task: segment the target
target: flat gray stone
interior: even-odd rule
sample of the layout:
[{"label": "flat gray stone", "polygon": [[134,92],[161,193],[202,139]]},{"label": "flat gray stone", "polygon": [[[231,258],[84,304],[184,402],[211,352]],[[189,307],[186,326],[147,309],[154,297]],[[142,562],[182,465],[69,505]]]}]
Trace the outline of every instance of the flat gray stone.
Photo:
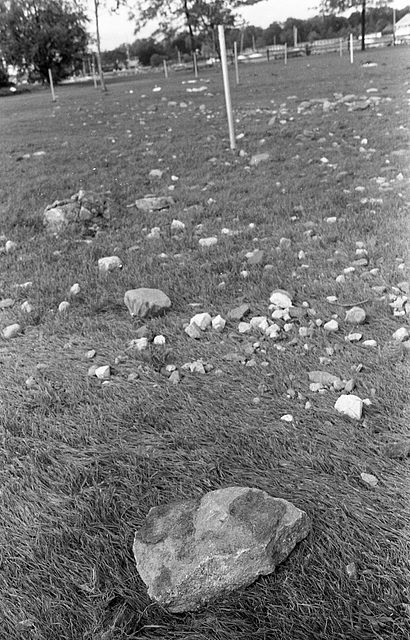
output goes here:
[{"label": "flat gray stone", "polygon": [[251,310],[249,305],[244,303],[230,310],[227,315],[229,320],[238,321],[242,320],[242,318],[249,314]]},{"label": "flat gray stone", "polygon": [[136,200],[135,204],[138,209],[146,211],[168,209],[171,205],[175,204],[175,200],[170,196],[148,196]]},{"label": "flat gray stone", "polygon": [[124,301],[132,316],[135,316],[140,318],[153,317],[164,314],[171,306],[171,301],[167,295],[158,289],[142,288],[128,290],[125,294]]},{"label": "flat gray stone", "polygon": [[142,526],[135,534],[133,549],[138,572],[148,588],[148,595],[158,603],[173,612],[195,610],[209,601],[252,583],[258,576],[272,573],[277,565],[284,561],[296,544],[309,534],[310,524],[307,514],[286,500],[272,497],[265,492],[254,488],[234,486],[210,492],[200,498],[153,507],[149,512]]}]

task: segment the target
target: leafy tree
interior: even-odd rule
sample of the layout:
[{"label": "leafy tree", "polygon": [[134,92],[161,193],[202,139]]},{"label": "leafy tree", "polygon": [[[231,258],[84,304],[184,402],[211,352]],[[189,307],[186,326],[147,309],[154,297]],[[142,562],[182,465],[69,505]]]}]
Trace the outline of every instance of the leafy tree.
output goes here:
[{"label": "leafy tree", "polygon": [[383,2],[379,0],[322,0],[321,7],[324,12],[335,13],[340,13],[355,7],[361,7],[361,49],[365,51],[366,16],[366,10],[370,5],[381,6],[392,2],[392,0],[386,0]]},{"label": "leafy tree", "polygon": [[205,34],[214,39],[217,24],[224,24],[232,26],[235,22],[234,11],[237,7],[256,4],[259,0],[143,0],[137,0],[134,10],[131,14],[131,18],[138,21],[136,32],[150,21],[155,19],[160,21],[160,33],[168,28],[170,23],[184,24],[188,30],[190,42],[190,51],[194,51],[195,37],[194,32]]},{"label": "leafy tree", "polygon": [[85,28],[87,18],[83,10],[77,5],[71,4],[66,0],[0,0],[0,51],[7,64],[14,65],[22,72],[27,72],[30,78],[38,74],[43,80],[48,80],[48,68],[52,71],[53,77],[57,82],[81,67],[83,55],[85,54],[88,42],[88,35]]}]

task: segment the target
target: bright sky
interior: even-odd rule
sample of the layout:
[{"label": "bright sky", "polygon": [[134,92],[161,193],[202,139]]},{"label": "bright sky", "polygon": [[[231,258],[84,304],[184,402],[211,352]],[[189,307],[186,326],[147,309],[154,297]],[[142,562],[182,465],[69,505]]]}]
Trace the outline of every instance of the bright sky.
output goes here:
[{"label": "bright sky", "polygon": [[[277,0],[264,0],[253,6],[244,8],[239,12],[248,24],[265,28],[275,21],[283,22],[289,17],[304,19],[315,15],[319,12],[314,7],[320,3],[316,0]],[[118,15],[111,13],[101,3],[99,13],[101,45],[102,50],[110,50],[124,43],[132,43],[136,38],[147,37],[155,30],[155,23],[134,36],[134,23],[128,20],[128,10],[123,8],[118,11]],[[95,34],[95,26],[92,0],[89,0],[91,22],[89,24],[89,31]],[[394,5],[398,10],[410,4],[410,0],[395,0]]]}]

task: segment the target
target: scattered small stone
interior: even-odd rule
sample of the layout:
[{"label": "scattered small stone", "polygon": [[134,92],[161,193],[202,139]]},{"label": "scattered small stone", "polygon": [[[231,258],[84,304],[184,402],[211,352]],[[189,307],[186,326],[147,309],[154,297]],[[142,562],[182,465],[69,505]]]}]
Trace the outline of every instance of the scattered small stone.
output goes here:
[{"label": "scattered small stone", "polygon": [[111,375],[110,370],[110,366],[108,365],[102,365],[104,366],[97,367],[95,370],[95,376],[100,379],[105,380],[109,380]]},{"label": "scattered small stone", "polygon": [[209,313],[205,312],[203,313],[197,314],[191,318],[190,323],[190,324],[194,324],[200,329],[203,331],[211,324],[212,320],[212,319]]},{"label": "scattered small stone", "polygon": [[184,330],[187,335],[191,338],[196,339],[200,339],[202,334],[201,329],[194,323],[192,322],[186,326]]},{"label": "scattered small stone", "polygon": [[337,321],[333,319],[324,324],[323,327],[327,332],[337,332],[339,329],[339,325]]},{"label": "scattered small stone", "polygon": [[5,247],[6,253],[10,253],[14,252],[17,248],[18,247],[17,243],[14,242],[10,240],[9,240],[5,243]]},{"label": "scattered small stone", "polygon": [[87,359],[91,359],[96,355],[96,351],[93,349],[88,351],[87,351],[86,355]]},{"label": "scattered small stone", "polygon": [[344,387],[344,391],[349,394],[352,392],[355,387],[355,383],[356,384],[354,379],[350,379],[345,383]]},{"label": "scattered small stone", "polygon": [[79,294],[81,290],[80,285],[77,283],[76,283],[71,286],[69,293],[72,296],[74,296]]},{"label": "scattered small stone", "polygon": [[395,331],[392,335],[393,339],[399,342],[403,342],[403,341],[408,339],[410,335],[408,329],[405,327],[401,327]]},{"label": "scattered small stone", "polygon": [[378,480],[374,475],[365,473],[361,473],[360,476],[363,482],[367,485],[373,488],[377,486],[378,482]]},{"label": "scattered small stone", "polygon": [[137,289],[129,290],[125,293],[124,302],[130,312],[131,316],[135,317],[145,318],[150,316],[153,317],[161,315],[167,311],[171,306],[171,301],[168,296],[159,289],[141,288]]},{"label": "scattered small stone", "polygon": [[293,418],[294,419],[292,414],[286,414],[280,417],[281,420],[287,422],[293,422]]},{"label": "scattered small stone", "polygon": [[319,383],[323,386],[332,386],[336,382],[341,379],[337,376],[336,376],[325,371],[310,371],[308,374],[309,380],[314,383]]},{"label": "scattered small stone", "polygon": [[161,335],[156,335],[153,340],[153,342],[155,345],[159,345],[161,346],[165,344],[166,340],[164,336],[160,334]]},{"label": "scattered small stone", "polygon": [[345,341],[353,342],[357,342],[361,340],[362,338],[362,334],[360,333],[352,333],[345,336]]},{"label": "scattered small stone", "polygon": [[279,247],[283,249],[289,249],[291,246],[291,239],[285,237],[281,237],[279,243]]},{"label": "scattered small stone", "polygon": [[106,273],[112,271],[116,269],[122,269],[122,263],[119,257],[115,256],[107,256],[109,257],[100,258],[98,261],[98,266],[100,273]]},{"label": "scattered small stone", "polygon": [[21,311],[28,314],[32,312],[33,311],[33,307],[30,303],[29,301],[24,301],[21,305]]},{"label": "scattered small stone", "polygon": [[267,161],[271,158],[269,153],[262,153],[260,154],[256,154],[251,157],[250,161],[250,165],[253,166],[257,166],[262,163]]},{"label": "scattered small stone", "polygon": [[334,407],[337,411],[354,419],[359,420],[361,419],[362,413],[363,403],[362,399],[357,396],[352,394],[348,395],[342,394],[337,400]]},{"label": "scattered small stone", "polygon": [[248,304],[243,304],[230,310],[227,315],[230,320],[234,321],[238,321],[242,320],[242,318],[249,314],[251,310]]},{"label": "scattered small stone", "polygon": [[238,332],[241,333],[241,334],[250,332],[252,328],[250,323],[242,322],[240,322],[238,326]]},{"label": "scattered small stone", "polygon": [[180,375],[178,371],[179,370],[174,370],[170,375],[168,379],[169,382],[173,384],[178,384],[180,381]]},{"label": "scattered small stone", "polygon": [[366,312],[361,307],[355,306],[346,312],[345,318],[345,322],[349,324],[363,324],[366,319]]},{"label": "scattered small stone", "polygon": [[270,297],[270,303],[274,305],[279,308],[286,309],[292,306],[292,302],[290,294],[284,290],[279,289],[274,291],[273,291]]},{"label": "scattered small stone", "polygon": [[373,348],[373,347],[377,347],[377,343],[376,340],[372,339],[366,339],[368,340],[364,340],[362,344],[364,345],[362,346]]},{"label": "scattered small stone", "polygon": [[202,247],[210,247],[216,244],[218,241],[217,237],[206,237],[208,238],[203,238],[199,239],[198,244]]},{"label": "scattered small stone", "polygon": [[347,576],[351,579],[355,579],[357,576],[357,570],[354,561],[346,566],[346,572]]},{"label": "scattered small stone", "polygon": [[161,196],[157,197],[153,196],[148,196],[136,200],[135,204],[138,209],[145,211],[160,210],[167,209],[171,206],[175,204],[175,200],[170,196]]},{"label": "scattered small stone", "polygon": [[16,302],[12,299],[2,299],[4,300],[0,300],[0,310],[1,310],[12,307],[15,303]]},{"label": "scattered small stone", "polygon": [[159,239],[161,236],[161,231],[160,227],[153,227],[146,237],[148,239]]},{"label": "scattered small stone", "polygon": [[163,173],[164,172],[158,169],[152,169],[149,173],[149,178],[153,179],[156,178],[162,178]]},{"label": "scattered small stone", "polygon": [[183,231],[185,228],[185,224],[181,221],[177,219],[173,219],[171,223],[171,231]]},{"label": "scattered small stone", "polygon": [[148,338],[144,337],[140,337],[142,338],[138,338],[131,340],[130,344],[130,348],[135,348],[136,350],[141,352],[147,348],[149,343]]},{"label": "scattered small stone", "polygon": [[255,249],[255,250],[246,254],[247,261],[248,265],[256,265],[260,264],[263,260],[264,256],[264,252],[263,250]]},{"label": "scattered small stone", "polygon": [[404,459],[410,456],[410,439],[403,439],[403,440],[386,445],[385,449],[385,453],[387,457],[394,459]]},{"label": "scattered small stone", "polygon": [[67,311],[69,309],[70,305],[71,304],[67,301],[63,301],[59,304],[58,311],[59,313],[63,313]]},{"label": "scattered small stone", "polygon": [[20,334],[22,329],[20,324],[16,323],[13,324],[6,327],[2,330],[2,334],[5,339],[11,339],[15,337],[19,334]]},{"label": "scattered small stone", "polygon": [[226,323],[226,320],[219,315],[218,315],[212,319],[212,328],[218,332],[222,332],[225,327]]}]

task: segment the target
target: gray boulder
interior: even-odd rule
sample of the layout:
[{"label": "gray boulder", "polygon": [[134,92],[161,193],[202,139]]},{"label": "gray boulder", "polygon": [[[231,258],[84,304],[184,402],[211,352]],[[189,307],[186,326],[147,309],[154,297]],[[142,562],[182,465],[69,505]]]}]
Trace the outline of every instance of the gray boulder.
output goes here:
[{"label": "gray boulder", "polygon": [[175,204],[175,200],[170,196],[146,196],[143,198],[136,200],[135,204],[138,209],[146,211],[168,209],[171,205]]},{"label": "gray boulder", "polygon": [[132,316],[143,318],[161,315],[171,307],[171,301],[168,296],[159,289],[143,288],[137,288],[139,289],[128,290],[125,294],[124,301]]},{"label": "gray boulder", "polygon": [[235,486],[210,492],[200,498],[153,507],[149,512],[142,526],[135,534],[133,550],[138,572],[148,588],[148,593],[152,599],[174,612],[193,610],[215,598],[252,583],[258,576],[272,573],[277,565],[285,560],[296,544],[308,535],[310,524],[307,514],[286,500],[272,497],[262,490]]}]

